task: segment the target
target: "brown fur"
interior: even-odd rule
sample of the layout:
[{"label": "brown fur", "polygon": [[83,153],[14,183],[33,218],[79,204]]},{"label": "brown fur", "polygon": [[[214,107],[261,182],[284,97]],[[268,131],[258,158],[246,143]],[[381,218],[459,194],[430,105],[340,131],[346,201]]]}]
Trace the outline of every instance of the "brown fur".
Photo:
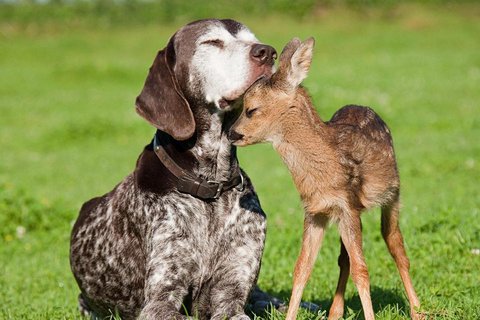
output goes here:
[{"label": "brown fur", "polygon": [[317,114],[306,90],[299,85],[306,76],[311,62],[314,40],[310,39],[302,43],[295,38],[283,50],[278,71],[272,78],[255,84],[246,94],[244,100],[244,111],[233,127],[230,135],[235,144],[241,146],[267,141],[272,143],[291,172],[295,184],[301,196],[305,211],[304,233],[301,252],[295,266],[292,294],[287,319],[295,319],[303,290],[309,277],[323,238],[325,228],[330,221],[337,222],[341,238],[341,252],[339,258],[340,275],[336,292],[328,319],[337,319],[343,316],[345,287],[350,273],[359,293],[366,319],[373,319],[374,315],[370,295],[369,277],[362,250],[362,240],[360,215],[363,210],[378,206],[382,207],[382,234],[397,265],[410,302],[412,318],[417,319],[421,316],[414,310],[420,306],[409,276],[409,265],[398,223],[400,183],[390,131],[380,117],[371,108],[358,106],[346,106],[337,111],[329,122],[323,122]]}]

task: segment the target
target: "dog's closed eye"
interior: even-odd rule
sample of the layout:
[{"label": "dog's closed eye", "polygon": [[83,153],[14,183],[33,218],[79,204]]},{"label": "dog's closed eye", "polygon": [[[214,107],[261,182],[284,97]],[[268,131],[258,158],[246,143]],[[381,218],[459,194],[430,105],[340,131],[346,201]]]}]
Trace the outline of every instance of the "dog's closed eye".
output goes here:
[{"label": "dog's closed eye", "polygon": [[219,39],[210,39],[212,40],[207,40],[202,42],[201,44],[203,44],[215,46],[221,48],[225,47],[224,46],[224,41],[223,41]]}]

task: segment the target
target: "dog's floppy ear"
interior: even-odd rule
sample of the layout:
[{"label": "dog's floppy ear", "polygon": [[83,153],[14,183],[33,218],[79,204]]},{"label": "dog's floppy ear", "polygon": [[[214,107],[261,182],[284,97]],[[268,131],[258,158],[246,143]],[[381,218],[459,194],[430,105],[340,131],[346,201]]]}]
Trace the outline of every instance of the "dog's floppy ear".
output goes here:
[{"label": "dog's floppy ear", "polygon": [[185,140],[189,138],[194,134],[195,128],[195,121],[188,102],[184,96],[177,82],[177,80],[172,70],[175,62],[175,55],[172,37],[165,49],[159,51],[150,69],[143,88],[136,100],[136,112],[158,129],[167,133],[177,140]]},{"label": "dog's floppy ear", "polygon": [[293,89],[300,85],[302,81],[306,78],[308,72],[311,64],[313,53],[313,49],[315,42],[313,36],[302,42],[297,38],[293,38],[283,49],[280,57],[279,68],[272,78],[275,82],[287,89]]}]

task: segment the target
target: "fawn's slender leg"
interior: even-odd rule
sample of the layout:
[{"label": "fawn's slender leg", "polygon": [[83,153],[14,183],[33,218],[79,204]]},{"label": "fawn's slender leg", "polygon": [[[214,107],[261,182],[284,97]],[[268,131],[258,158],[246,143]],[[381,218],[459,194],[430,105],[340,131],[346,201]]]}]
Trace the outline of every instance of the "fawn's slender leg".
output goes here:
[{"label": "fawn's slender leg", "polygon": [[295,320],[296,318],[303,291],[309,278],[320,247],[323,239],[325,228],[328,222],[327,218],[323,216],[317,215],[306,214],[304,222],[304,229],[301,252],[296,262],[293,278],[293,286],[287,314],[286,320]]},{"label": "fawn's slender leg", "polygon": [[362,247],[362,234],[360,216],[360,212],[351,212],[346,214],[341,219],[339,223],[339,230],[341,237],[349,256],[350,262],[350,273],[357,289],[360,297],[364,313],[365,319],[370,320],[374,319],[374,315],[370,293],[370,285],[369,276],[364,257]]},{"label": "fawn's slender leg", "polygon": [[350,263],[347,251],[341,239],[340,240],[341,247],[340,250],[340,254],[338,258],[338,264],[340,271],[339,278],[336,291],[332,305],[330,308],[328,320],[336,320],[342,318],[344,311],[344,296],[349,275],[350,269]]},{"label": "fawn's slender leg", "polygon": [[393,258],[397,266],[407,294],[410,305],[411,318],[415,319],[421,319],[422,317],[414,310],[420,306],[419,300],[415,292],[409,273],[410,263],[405,251],[403,238],[399,226],[399,201],[397,200],[389,206],[382,207],[382,215],[381,222],[382,234],[389,251]]}]

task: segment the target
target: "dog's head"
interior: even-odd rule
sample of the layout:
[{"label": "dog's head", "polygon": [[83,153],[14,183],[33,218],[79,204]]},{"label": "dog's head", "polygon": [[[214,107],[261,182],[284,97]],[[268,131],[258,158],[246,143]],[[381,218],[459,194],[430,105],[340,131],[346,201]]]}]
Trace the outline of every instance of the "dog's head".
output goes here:
[{"label": "dog's head", "polygon": [[207,105],[220,111],[229,109],[258,78],[271,76],[276,56],[275,49],[268,45],[260,44],[253,34],[244,25],[232,20],[216,20],[210,19],[197,21],[187,25],[177,31],[163,50],[159,51],[148,74],[144,87],[136,101],[136,109],[138,113],[158,129],[167,133],[177,140],[185,140],[191,137],[195,131],[195,122],[190,104]]}]

